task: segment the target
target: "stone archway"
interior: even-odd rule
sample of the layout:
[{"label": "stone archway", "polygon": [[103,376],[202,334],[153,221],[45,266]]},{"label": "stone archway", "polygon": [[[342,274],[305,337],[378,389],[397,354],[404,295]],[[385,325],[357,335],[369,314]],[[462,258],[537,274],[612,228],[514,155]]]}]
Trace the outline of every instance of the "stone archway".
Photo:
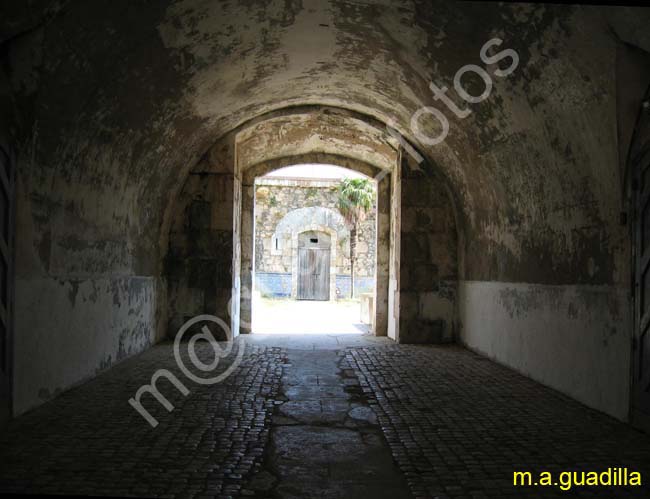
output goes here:
[{"label": "stone archway", "polygon": [[[314,231],[324,233],[330,238],[331,247],[330,256],[330,297],[336,297],[336,275],[338,270],[339,246],[349,235],[349,230],[342,216],[336,211],[326,207],[318,206],[312,206],[289,211],[277,224],[273,233],[273,240],[280,243],[281,249],[277,251],[282,255],[291,255],[291,291],[290,296],[295,299],[297,295],[297,284],[296,275],[299,240],[300,235],[309,231]],[[254,273],[258,272],[258,267],[254,266]],[[256,254],[254,258],[259,259],[261,255]],[[285,242],[288,243],[288,247],[284,247]],[[259,240],[259,234],[254,239]],[[247,253],[245,247],[242,253]]]},{"label": "stone archway", "polygon": [[252,252],[246,253],[252,244],[253,210],[253,186],[255,177],[283,167],[303,163],[320,163],[338,165],[377,179],[378,198],[377,253],[375,297],[375,334],[382,336],[386,335],[397,340],[399,336],[399,222],[401,209],[399,203],[401,147],[399,141],[386,132],[384,124],[373,119],[339,109],[312,106],[286,110],[253,120],[234,132],[225,148],[227,161],[234,160],[233,260],[231,322],[232,330],[244,333],[250,332],[252,313]]},{"label": "stone archway", "polygon": [[[380,145],[381,136],[360,127],[358,118],[349,123],[340,116],[332,122],[332,115],[313,109],[311,117],[305,108],[297,115],[272,116],[271,123],[260,121],[219,140],[194,169],[181,196],[173,226],[178,228],[170,240],[170,270],[180,272],[170,277],[169,298],[172,325],[199,309],[230,315],[232,330],[237,334],[251,332],[254,249],[254,207],[255,179],[280,168],[297,164],[316,163],[341,166],[375,178],[377,182],[377,241],[374,333],[379,336],[386,335],[399,342],[448,342],[459,334],[458,279],[464,253],[457,207],[444,178],[430,175],[398,145],[394,148]],[[314,128],[312,135],[305,135],[304,126]],[[209,254],[204,249],[214,241],[218,246],[211,245]],[[211,273],[217,278],[204,282]],[[375,141],[379,145],[367,155]]]}]

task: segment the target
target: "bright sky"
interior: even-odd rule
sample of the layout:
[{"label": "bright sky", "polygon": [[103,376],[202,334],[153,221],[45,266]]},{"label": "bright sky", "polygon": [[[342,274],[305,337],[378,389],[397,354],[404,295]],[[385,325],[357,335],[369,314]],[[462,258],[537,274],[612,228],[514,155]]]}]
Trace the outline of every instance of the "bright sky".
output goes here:
[{"label": "bright sky", "polygon": [[314,178],[323,179],[362,178],[366,178],[365,176],[357,172],[348,169],[333,165],[321,164],[302,164],[282,168],[274,171],[266,175],[267,178],[305,178],[310,179]]}]

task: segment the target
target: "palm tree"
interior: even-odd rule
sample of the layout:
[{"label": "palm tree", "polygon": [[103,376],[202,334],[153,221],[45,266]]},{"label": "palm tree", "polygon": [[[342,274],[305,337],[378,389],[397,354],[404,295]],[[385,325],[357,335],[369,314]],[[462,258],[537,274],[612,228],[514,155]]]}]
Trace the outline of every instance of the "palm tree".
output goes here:
[{"label": "palm tree", "polygon": [[374,187],[370,179],[343,179],[339,186],[337,208],[346,221],[350,229],[350,251],[351,281],[351,298],[354,298],[354,266],[356,245],[357,229],[359,223],[366,219],[368,213],[373,205],[375,193]]}]

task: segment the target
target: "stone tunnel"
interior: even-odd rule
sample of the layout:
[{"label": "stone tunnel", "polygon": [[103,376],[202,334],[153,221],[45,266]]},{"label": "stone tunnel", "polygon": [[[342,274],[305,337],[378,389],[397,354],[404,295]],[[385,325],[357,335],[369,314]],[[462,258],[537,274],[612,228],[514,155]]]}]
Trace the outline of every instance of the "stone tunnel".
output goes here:
[{"label": "stone tunnel", "polygon": [[[12,0],[0,5],[0,443],[0,492],[158,497],[362,497],[478,497],[554,497],[564,491],[562,478],[550,487],[512,485],[515,471],[596,472],[623,467],[644,477],[643,484],[571,486],[599,497],[650,497],[650,378],[650,217],[647,175],[650,160],[650,9],[643,7],[408,0],[230,0],[92,1]],[[365,336],[268,336],[251,334],[255,179],[284,167],[305,163],[338,165],[376,181],[376,252],[373,326]],[[216,317],[230,352],[219,383],[191,383],[174,361],[180,332],[205,317]],[[221,359],[214,340],[185,344],[201,373]],[[127,402],[162,371],[158,394],[142,396],[149,420]]]}]

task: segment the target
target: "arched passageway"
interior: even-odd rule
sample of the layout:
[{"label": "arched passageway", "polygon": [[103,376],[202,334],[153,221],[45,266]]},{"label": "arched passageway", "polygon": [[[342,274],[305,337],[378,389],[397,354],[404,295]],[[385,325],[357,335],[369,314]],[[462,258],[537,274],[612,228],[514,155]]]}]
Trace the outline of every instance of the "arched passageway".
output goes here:
[{"label": "arched passageway", "polygon": [[[333,109],[312,108],[278,113],[218,142],[199,164],[180,196],[170,242],[172,267],[191,265],[192,258],[199,258],[199,264],[227,268],[230,254],[222,245],[212,245],[213,257],[209,258],[203,253],[191,254],[192,250],[174,242],[197,239],[192,233],[192,202],[202,206],[206,214],[218,208],[223,215],[204,230],[214,238],[217,232],[229,244],[233,234],[233,276],[222,276],[220,283],[195,281],[189,268],[185,271],[187,276],[180,289],[170,288],[172,330],[176,330],[181,324],[205,305],[200,298],[179,314],[175,314],[177,297],[197,296],[190,289],[204,289],[211,300],[209,311],[231,316],[233,331],[249,332],[252,320],[251,299],[252,295],[254,179],[261,175],[285,166],[311,160],[334,163],[377,179],[377,263],[374,333],[404,342],[452,341],[454,333],[458,259],[456,222],[451,198],[447,193],[444,180],[415,170],[413,160],[401,152],[399,142],[379,129],[374,121]],[[206,195],[234,188],[234,195],[206,201]],[[400,317],[399,301],[402,297],[408,313]],[[399,201],[403,189],[408,189],[404,204]],[[406,225],[401,222],[402,206],[406,209]],[[203,271],[195,271],[195,275],[212,275],[208,268]],[[293,143],[285,138],[297,134]],[[238,157],[234,167],[227,162]],[[401,264],[405,254],[409,264]],[[303,136],[316,138],[306,142]],[[230,147],[221,144],[230,141]],[[172,277],[171,286],[177,285]]]},{"label": "arched passageway", "polygon": [[[546,391],[516,376],[506,376],[486,361],[484,372],[497,385],[464,384],[463,376],[481,377],[475,354],[484,356],[615,419],[648,429],[648,335],[645,242],[649,63],[648,10],[629,7],[568,6],[545,4],[314,0],[295,2],[164,0],[160,2],[10,2],[0,8],[0,147],[10,144],[13,200],[0,200],[9,227],[0,272],[5,312],[1,312],[0,413],[16,417],[72,394],[68,390],[102,374],[118,376],[116,367],[174,336],[190,317],[216,315],[245,342],[251,316],[253,193],[255,177],[297,163],[333,163],[377,179],[378,194],[375,335],[364,343],[333,347],[323,360],[285,351],[287,345],[256,343],[239,373],[253,393],[277,403],[282,387],[295,386],[288,359],[295,359],[306,378],[336,372],[333,412],[310,413],[309,427],[330,416],[343,426],[362,413],[381,441],[381,428],[363,408],[349,406],[343,386],[357,379],[359,397],[377,407],[376,417],[387,418],[396,412],[436,411],[428,399],[400,406],[400,392],[379,384],[387,379],[448,401],[448,414],[469,414],[472,400],[488,419],[462,419],[469,442],[481,442],[471,426],[493,428],[494,442],[505,436],[491,417],[514,407],[484,403],[484,395],[525,397]],[[609,426],[603,418],[592,427],[578,406],[557,404],[543,394],[544,405],[526,405],[550,427],[557,422],[549,408],[574,416],[557,434],[581,436],[568,453],[602,437]],[[279,414],[251,402],[243,412],[268,421]],[[442,493],[437,482],[414,487],[417,494]],[[314,387],[293,394],[320,403]],[[441,419],[428,430],[442,433],[454,422]],[[552,461],[543,442],[526,446]],[[514,416],[510,422],[537,432],[540,428]],[[258,388],[254,370],[269,378],[269,386]],[[433,376],[456,383],[431,386],[425,380]],[[420,450],[434,454],[445,449],[430,442]],[[457,344],[423,348],[407,343]],[[411,353],[411,365],[393,363]],[[484,460],[499,460],[485,449]]]},{"label": "arched passageway", "polygon": [[[630,320],[626,295],[630,273],[628,228],[620,223],[624,192],[619,158],[625,157],[625,140],[619,141],[603,123],[619,123],[624,138],[630,134],[643,92],[643,37],[629,27],[643,17],[624,10],[603,11],[588,7],[441,6],[435,18],[447,20],[444,39],[433,41],[430,28],[438,22],[421,4],[388,4],[379,18],[369,4],[354,15],[340,5],[313,3],[281,13],[272,6],[185,2],[154,9],[132,5],[121,16],[102,6],[71,8],[85,23],[80,28],[65,11],[35,10],[29,18],[14,10],[5,17],[18,18],[6,38],[15,70],[3,84],[13,122],[14,143],[19,144],[17,214],[16,331],[14,374],[14,408],[19,413],[164,338],[175,319],[167,305],[176,293],[165,264],[171,246],[206,242],[169,241],[187,187],[211,177],[216,188],[204,195],[213,204],[211,246],[223,247],[218,257],[201,256],[190,273],[200,286],[206,269],[217,274],[217,283],[203,295],[204,311],[223,309],[242,285],[237,272],[238,248],[229,237],[232,198],[246,168],[264,163],[269,170],[293,162],[365,162],[377,171],[393,168],[398,149],[415,150],[425,160],[413,173],[438,179],[452,200],[458,236],[458,273],[442,268],[441,280],[457,282],[457,339],[584,402],[622,418],[629,412]],[[486,67],[492,83],[490,96],[459,118],[443,107],[450,129],[445,141],[433,147],[424,142],[440,133],[435,121],[423,116],[418,137],[410,120],[422,107],[444,103],[431,92],[430,83],[450,86],[459,67],[469,63]],[[481,48],[499,30],[508,35],[499,49],[516,50],[520,63],[506,78],[481,59]],[[111,78],[90,86],[84,75],[118,60]],[[207,204],[194,203],[196,231],[205,231]],[[93,43],[106,29],[113,30],[125,44]],[[559,302],[566,304],[551,327],[539,326]],[[63,64],[75,46],[83,47],[84,63]],[[54,350],[46,330],[69,331]],[[255,43],[266,22],[273,26],[270,43]],[[324,42],[306,46],[290,42],[301,33]],[[236,14],[241,7],[258,22],[243,25]],[[48,46],[47,63],[42,52],[24,53],[21,47]],[[28,357],[43,366],[38,376],[29,369]],[[610,40],[607,22],[627,46]],[[617,108],[615,94],[634,105]],[[418,247],[428,238],[424,234],[409,239]],[[151,92],[152,82],[167,82],[159,92]],[[361,31],[355,19],[374,19]],[[404,305],[418,311],[423,305],[408,299]],[[639,81],[638,87],[624,87],[622,81]],[[415,205],[408,216],[422,220]],[[45,340],[38,355],[31,346]],[[52,350],[63,352],[60,359],[48,355]],[[200,304],[200,295],[184,297]],[[562,46],[562,57],[549,57]],[[232,29],[219,31],[222,20]],[[433,265],[420,275],[431,277]],[[404,35],[414,43],[399,44]],[[558,89],[549,100],[547,88]],[[143,63],[147,72],[133,71]],[[119,47],[134,47],[127,55]],[[426,184],[414,180],[414,190]]]}]

